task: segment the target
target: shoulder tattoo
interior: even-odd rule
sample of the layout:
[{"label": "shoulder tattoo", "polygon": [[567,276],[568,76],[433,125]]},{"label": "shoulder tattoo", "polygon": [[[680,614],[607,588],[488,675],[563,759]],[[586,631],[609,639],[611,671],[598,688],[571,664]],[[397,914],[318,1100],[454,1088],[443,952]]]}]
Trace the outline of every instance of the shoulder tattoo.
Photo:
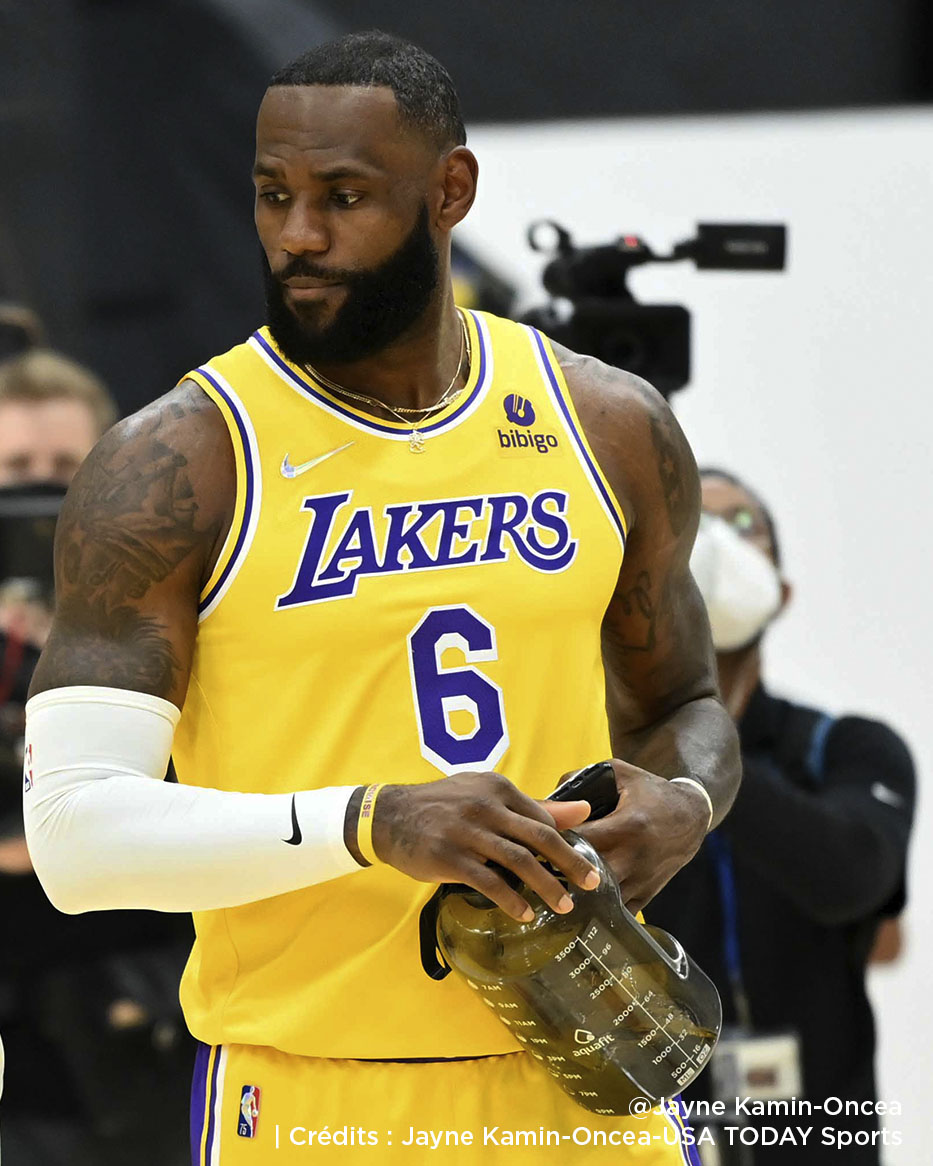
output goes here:
[{"label": "shoulder tattoo", "polygon": [[79,471],[60,516],[56,538],[57,568],[57,608],[53,632],[38,671],[38,688],[80,683],[98,683],[168,695],[181,668],[173,645],[159,619],[146,611],[146,596],[217,533],[201,516],[186,458],[171,435],[178,423],[210,402],[199,389],[186,394],[182,391],[106,435]]}]

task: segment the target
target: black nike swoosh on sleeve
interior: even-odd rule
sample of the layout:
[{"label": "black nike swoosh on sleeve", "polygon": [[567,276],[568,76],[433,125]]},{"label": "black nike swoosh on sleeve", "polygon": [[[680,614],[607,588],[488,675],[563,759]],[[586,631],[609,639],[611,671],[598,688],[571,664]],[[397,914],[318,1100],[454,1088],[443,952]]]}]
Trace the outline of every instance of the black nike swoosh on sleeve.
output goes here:
[{"label": "black nike swoosh on sleeve", "polygon": [[299,845],[302,841],[302,832],[297,818],[295,794],[293,794],[291,804],[291,817],[293,829],[292,836],[288,839],[281,840],[290,845]]}]

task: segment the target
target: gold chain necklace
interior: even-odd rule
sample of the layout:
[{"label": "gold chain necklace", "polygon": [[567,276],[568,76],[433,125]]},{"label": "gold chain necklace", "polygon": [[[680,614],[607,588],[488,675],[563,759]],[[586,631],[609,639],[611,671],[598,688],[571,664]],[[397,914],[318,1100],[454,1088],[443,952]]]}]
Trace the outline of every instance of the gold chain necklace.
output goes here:
[{"label": "gold chain necklace", "polygon": [[[423,453],[426,448],[424,435],[420,431],[419,425],[427,421],[429,417],[456,400],[467,386],[454,390],[454,386],[462,371],[465,355],[467,359],[467,381],[471,359],[470,342],[463,314],[457,310],[461,328],[461,342],[459,360],[452,380],[440,398],[432,405],[424,408],[394,407],[379,399],[352,391],[331,380],[309,364],[305,364],[306,371],[330,390],[346,398],[390,413],[399,421],[412,426],[409,435],[409,450],[414,453]],[[420,418],[419,422],[408,421],[410,416]]]}]

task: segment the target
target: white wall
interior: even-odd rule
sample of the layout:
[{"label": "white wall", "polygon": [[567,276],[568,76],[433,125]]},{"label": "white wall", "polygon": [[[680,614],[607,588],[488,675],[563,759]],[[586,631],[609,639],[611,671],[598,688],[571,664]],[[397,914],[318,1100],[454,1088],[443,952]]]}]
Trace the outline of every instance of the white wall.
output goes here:
[{"label": "white wall", "polygon": [[[659,249],[691,234],[696,221],[787,221],[790,229],[790,269],[785,274],[702,273],[685,264],[636,272],[631,285],[643,302],[682,302],[694,310],[694,382],[677,400],[677,410],[700,461],[730,467],[760,489],[776,511],[797,602],[769,639],[767,669],[772,685],[835,710],[857,711],[887,719],[908,737],[922,775],[933,770],[931,550],[933,403],[930,348],[933,315],[933,112],[867,112],[847,114],[596,122],[471,130],[470,143],[481,161],[480,195],[461,236],[521,283],[523,306],[543,299],[537,282],[542,259],[528,250],[523,232],[534,217],[556,218],[587,244],[637,232]],[[929,887],[933,877],[933,818],[923,803],[913,843],[908,955],[900,965],[871,977],[881,1033],[880,1096],[901,1102],[903,1147],[887,1151],[890,1164],[912,1166],[927,1159],[933,1058],[929,968],[933,965]]]}]

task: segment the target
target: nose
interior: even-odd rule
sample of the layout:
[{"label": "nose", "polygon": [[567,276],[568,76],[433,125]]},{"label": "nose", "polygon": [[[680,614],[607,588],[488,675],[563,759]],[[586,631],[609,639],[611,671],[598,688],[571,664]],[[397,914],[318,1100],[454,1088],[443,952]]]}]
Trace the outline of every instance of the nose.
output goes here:
[{"label": "nose", "polygon": [[279,239],[280,248],[294,256],[311,253],[324,254],[329,250],[331,243],[330,234],[323,213],[306,200],[297,198],[290,203]]}]

